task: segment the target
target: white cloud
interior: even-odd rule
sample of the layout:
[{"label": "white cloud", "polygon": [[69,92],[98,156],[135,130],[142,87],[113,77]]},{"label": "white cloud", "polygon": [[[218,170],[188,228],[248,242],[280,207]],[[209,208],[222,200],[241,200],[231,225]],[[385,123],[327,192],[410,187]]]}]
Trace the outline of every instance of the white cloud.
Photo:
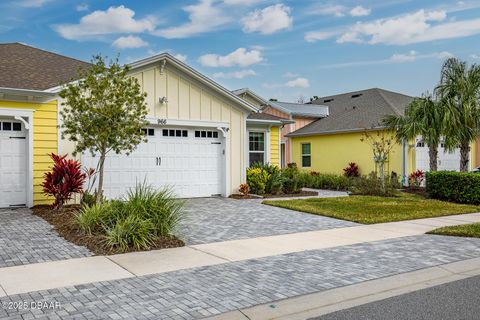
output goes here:
[{"label": "white cloud", "polygon": [[309,81],[309,80],[305,78],[300,77],[293,80],[289,81],[285,84],[286,87],[293,88],[307,88],[310,86]]},{"label": "white cloud", "polygon": [[242,79],[249,76],[255,76],[256,74],[257,73],[253,70],[249,69],[244,69],[246,70],[242,70],[233,72],[226,73],[222,72],[215,73],[213,76],[216,78],[218,78],[233,79],[231,78],[238,79]]},{"label": "white cloud", "polygon": [[311,32],[306,32],[304,38],[307,42],[314,42],[328,39],[333,37],[339,34],[339,32],[337,31],[309,31]]},{"label": "white cloud", "polygon": [[227,5],[247,5],[245,6],[252,5],[261,2],[265,0],[224,0],[223,2]]},{"label": "white cloud", "polygon": [[299,76],[299,74],[290,72],[286,72],[283,76],[285,78],[294,78]]},{"label": "white cloud", "polygon": [[480,55],[476,54],[471,54],[470,57],[474,59],[480,59]]},{"label": "white cloud", "polygon": [[442,10],[436,11],[430,11],[420,10],[416,12],[396,17],[383,19],[362,23],[358,23],[350,27],[348,31],[342,34],[337,40],[338,43],[344,43],[348,42],[359,43],[401,45],[468,36],[480,33],[480,19],[476,19],[444,22],[447,16],[447,12]]},{"label": "white cloud", "polygon": [[50,0],[24,0],[19,2],[19,5],[23,7],[37,8],[41,7],[48,2],[52,1]]},{"label": "white cloud", "polygon": [[155,27],[155,21],[149,17],[137,20],[134,18],[135,12],[132,10],[122,5],[118,7],[111,7],[104,11],[98,10],[82,17],[79,24],[66,24],[54,26],[54,29],[63,37],[70,40],[77,40],[94,36],[119,33],[139,33],[149,31],[153,31]]},{"label": "white cloud", "polygon": [[332,15],[336,17],[341,17],[345,16],[345,12],[347,9],[345,6],[341,5],[321,5],[323,6],[316,7],[308,11],[308,14],[317,15],[328,15],[328,16]]},{"label": "white cloud", "polygon": [[244,48],[239,48],[234,51],[226,56],[222,56],[215,54],[208,54],[204,55],[199,58],[199,62],[204,66],[211,67],[226,67],[239,66],[244,67],[261,62],[263,59],[261,51],[257,50],[253,50],[249,51]]},{"label": "white cloud", "polygon": [[399,62],[406,62],[415,61],[417,58],[418,53],[416,51],[412,50],[409,53],[405,54],[395,54],[390,57],[391,62],[392,61]]},{"label": "white cloud", "polygon": [[184,38],[211,31],[224,24],[230,20],[221,9],[213,5],[215,3],[211,0],[200,0],[197,4],[184,7],[183,10],[189,14],[190,22],[181,25],[160,30],[154,32],[154,34],[160,36],[171,39],[174,38]]},{"label": "white cloud", "polygon": [[243,32],[249,33],[258,32],[265,35],[274,33],[281,30],[290,28],[293,23],[293,18],[289,15],[291,11],[290,7],[286,6],[282,4],[276,4],[262,9],[258,9],[247,14],[247,16],[242,19],[241,22],[243,26]]},{"label": "white cloud", "polygon": [[280,84],[273,84],[265,83],[264,82],[263,87],[271,89],[276,88],[308,88],[310,85],[309,80],[305,78],[301,77],[297,77],[296,79],[288,81],[288,82]]},{"label": "white cloud", "polygon": [[187,55],[185,55],[177,53],[177,54],[174,55],[174,57],[182,62],[186,62],[187,59]]},{"label": "white cloud", "polygon": [[397,53],[386,59],[372,60],[357,61],[351,62],[321,65],[318,67],[321,69],[331,69],[344,68],[364,66],[377,65],[388,64],[405,63],[414,62],[419,60],[428,59],[439,59],[441,60],[455,56],[451,53],[446,51],[429,53],[425,54],[421,54],[413,50],[412,50],[407,53]]},{"label": "white cloud", "polygon": [[371,9],[368,9],[361,6],[357,6],[353,8],[349,12],[352,17],[357,17],[366,16],[370,15],[371,11]]},{"label": "white cloud", "polygon": [[139,37],[130,35],[128,36],[124,36],[120,37],[113,42],[112,45],[117,48],[119,49],[136,48],[144,47],[148,46],[148,42],[145,41]]},{"label": "white cloud", "polygon": [[83,11],[88,11],[89,7],[89,5],[85,3],[81,3],[83,4],[80,4],[76,6],[76,10],[80,12]]}]

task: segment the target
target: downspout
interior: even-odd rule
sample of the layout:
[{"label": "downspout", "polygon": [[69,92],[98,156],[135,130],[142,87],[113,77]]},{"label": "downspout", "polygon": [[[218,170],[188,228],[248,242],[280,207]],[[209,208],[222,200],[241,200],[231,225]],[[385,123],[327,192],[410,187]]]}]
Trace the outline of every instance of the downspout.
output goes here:
[{"label": "downspout", "polygon": [[409,184],[407,176],[408,174],[408,142],[407,144],[404,138],[402,141],[402,186],[408,186]]}]

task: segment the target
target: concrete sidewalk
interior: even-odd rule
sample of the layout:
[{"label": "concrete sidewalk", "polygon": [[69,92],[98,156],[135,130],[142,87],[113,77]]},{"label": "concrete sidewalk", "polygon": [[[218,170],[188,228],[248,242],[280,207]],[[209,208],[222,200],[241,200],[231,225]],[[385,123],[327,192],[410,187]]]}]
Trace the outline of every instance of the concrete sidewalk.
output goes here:
[{"label": "concrete sidewalk", "polygon": [[186,247],[143,252],[128,253],[119,255],[90,257],[4,268],[0,268],[0,296],[10,295],[96,282],[134,277],[204,266],[209,266],[232,262],[305,251],[322,249],[389,239],[399,238],[423,234],[437,227],[480,222],[480,213],[468,214],[372,225],[367,225],[318,231],[304,232],[284,235],[263,237],[243,240],[237,240],[190,246]]}]

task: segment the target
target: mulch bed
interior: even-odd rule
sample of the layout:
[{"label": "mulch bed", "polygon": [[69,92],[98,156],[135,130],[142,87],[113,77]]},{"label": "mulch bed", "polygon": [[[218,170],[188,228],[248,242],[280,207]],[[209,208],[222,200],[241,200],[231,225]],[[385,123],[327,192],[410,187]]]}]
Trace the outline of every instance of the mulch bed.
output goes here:
[{"label": "mulch bed", "polygon": [[[122,253],[104,245],[104,239],[102,235],[86,235],[81,229],[77,227],[74,221],[75,215],[80,209],[80,205],[68,205],[59,210],[52,209],[51,206],[43,205],[33,207],[33,214],[38,216],[50,223],[59,235],[68,241],[80,246],[85,246],[93,253],[97,255],[108,255]],[[173,236],[159,238],[157,242],[152,246],[151,250],[180,247],[185,245],[183,241]],[[126,252],[139,251],[134,248],[133,247]]]},{"label": "mulch bed", "polygon": [[283,193],[277,194],[267,194],[260,196],[256,196],[246,195],[246,196],[239,194],[233,194],[229,197],[235,199],[260,199],[273,198],[294,197],[314,196],[318,196],[318,192],[312,191],[302,191],[298,193],[287,194]]},{"label": "mulch bed", "polygon": [[426,192],[425,188],[419,187],[404,187],[400,190],[403,192],[418,195],[426,197],[428,197],[428,193]]}]

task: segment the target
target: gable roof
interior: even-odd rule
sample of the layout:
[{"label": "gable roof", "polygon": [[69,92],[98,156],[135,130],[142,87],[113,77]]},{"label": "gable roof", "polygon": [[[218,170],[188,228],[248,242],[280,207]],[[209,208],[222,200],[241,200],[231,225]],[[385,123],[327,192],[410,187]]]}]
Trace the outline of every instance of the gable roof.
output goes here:
[{"label": "gable roof", "polygon": [[269,105],[269,101],[266,100],[259,95],[254,92],[248,88],[240,88],[242,89],[233,90],[232,93],[236,95],[241,97],[246,94],[252,97],[253,99],[258,101],[260,105],[265,105],[263,106]]},{"label": "gable roof", "polygon": [[261,112],[257,113],[252,113],[248,116],[247,121],[248,122],[275,122],[279,124],[295,123],[295,121],[293,120],[288,119],[280,117],[266,113],[262,113]]},{"label": "gable roof", "polygon": [[328,116],[329,112],[328,107],[324,105],[312,104],[304,104],[287,102],[273,101],[269,101],[269,105],[274,108],[279,110],[287,114],[294,116],[314,118],[322,118]]},{"label": "gable roof", "polygon": [[183,62],[177,59],[168,53],[165,52],[160,54],[136,61],[129,64],[132,70],[143,67],[147,65],[163,61],[172,65],[176,68],[186,73],[198,81],[199,81],[212,89],[216,92],[228,99],[236,103],[245,109],[251,111],[258,112],[259,110],[256,106],[242,99],[218,83],[199,72]]},{"label": "gable roof", "polygon": [[414,98],[406,95],[377,88],[364,90],[346,93],[337,95],[322,97],[312,102],[315,104],[327,105],[329,109],[329,116],[318,120],[287,135],[291,137],[346,132],[353,132],[373,128],[384,128],[382,121],[386,115],[403,115],[406,107]]},{"label": "gable roof", "polygon": [[34,90],[45,90],[59,85],[72,80],[78,79],[78,69],[86,69],[91,66],[89,63],[43,50],[20,43],[5,43],[0,45],[0,87],[8,88]]}]

